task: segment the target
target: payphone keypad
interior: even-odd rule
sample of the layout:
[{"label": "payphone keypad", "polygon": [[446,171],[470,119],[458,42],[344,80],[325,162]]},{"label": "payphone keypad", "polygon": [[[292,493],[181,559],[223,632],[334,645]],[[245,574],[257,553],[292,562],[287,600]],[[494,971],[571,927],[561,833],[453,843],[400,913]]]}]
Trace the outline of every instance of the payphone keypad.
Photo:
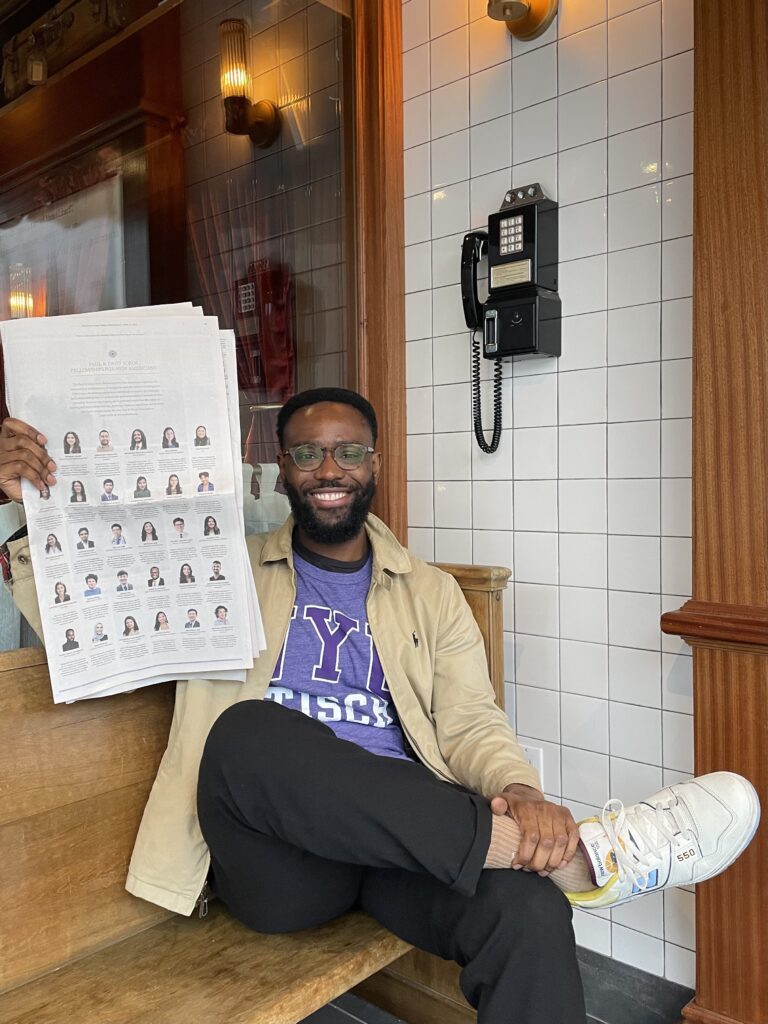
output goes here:
[{"label": "payphone keypad", "polygon": [[499,241],[499,255],[509,255],[523,250],[523,215],[519,214],[502,219],[499,223],[500,236]]}]

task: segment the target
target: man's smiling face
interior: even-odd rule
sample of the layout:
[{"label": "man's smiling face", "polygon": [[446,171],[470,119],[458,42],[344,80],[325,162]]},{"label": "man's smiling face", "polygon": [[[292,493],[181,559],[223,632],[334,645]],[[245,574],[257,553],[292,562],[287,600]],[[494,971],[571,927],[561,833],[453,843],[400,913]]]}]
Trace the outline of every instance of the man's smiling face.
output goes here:
[{"label": "man's smiling face", "polygon": [[[289,454],[279,456],[279,462],[287,494],[296,523],[307,536],[318,543],[331,545],[343,543],[353,538],[362,530],[375,494],[381,462],[381,453],[367,454],[359,467],[351,470],[340,469],[330,451],[325,451],[322,463],[316,470],[300,471]],[[340,403],[323,402],[297,410],[285,425],[284,446],[286,451],[295,446],[310,443],[329,449],[348,441],[372,447],[373,441],[370,427],[364,416],[352,406]]]}]

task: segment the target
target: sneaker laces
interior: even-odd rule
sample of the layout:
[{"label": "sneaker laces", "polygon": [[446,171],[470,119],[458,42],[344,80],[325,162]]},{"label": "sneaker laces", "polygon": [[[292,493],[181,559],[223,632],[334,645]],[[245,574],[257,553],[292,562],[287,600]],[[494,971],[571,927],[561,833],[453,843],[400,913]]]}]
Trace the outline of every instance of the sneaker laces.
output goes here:
[{"label": "sneaker laces", "polygon": [[[676,818],[673,807],[660,802],[653,804],[636,804],[629,813],[619,799],[611,799],[604,805],[601,816],[602,824],[615,853],[619,880],[623,882],[627,874],[631,877],[634,886],[641,890],[647,888],[649,873],[663,865],[665,850],[683,838],[690,838],[692,830]],[[632,838],[637,845],[637,849],[631,849],[619,838],[626,826],[632,830]]]}]

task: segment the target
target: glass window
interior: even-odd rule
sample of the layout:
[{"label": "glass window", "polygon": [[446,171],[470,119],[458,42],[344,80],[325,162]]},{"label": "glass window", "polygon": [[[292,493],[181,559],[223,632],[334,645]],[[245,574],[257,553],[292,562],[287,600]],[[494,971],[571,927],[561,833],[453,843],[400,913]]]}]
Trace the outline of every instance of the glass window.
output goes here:
[{"label": "glass window", "polygon": [[[150,266],[153,233],[162,232],[164,213],[184,203],[184,240],[176,259],[183,264],[185,285],[176,298],[191,300],[236,333],[246,524],[248,533],[270,530],[284,522],[289,506],[277,479],[276,409],[297,390],[324,385],[357,385],[353,168],[354,100],[352,20],[341,3],[252,0],[246,26],[247,100],[273,102],[279,110],[279,130],[273,142],[261,148],[246,134],[228,132],[221,81],[219,26],[227,11],[209,19],[205,0],[183,0],[179,21],[180,69],[178,89],[183,108],[183,184],[174,185],[151,171],[157,154],[167,140],[134,130],[38,173],[0,196],[0,318],[53,315],[152,303],[165,269]],[[19,646],[20,622],[7,595],[0,590],[0,650]],[[167,279],[178,278],[179,264],[167,268]]]}]

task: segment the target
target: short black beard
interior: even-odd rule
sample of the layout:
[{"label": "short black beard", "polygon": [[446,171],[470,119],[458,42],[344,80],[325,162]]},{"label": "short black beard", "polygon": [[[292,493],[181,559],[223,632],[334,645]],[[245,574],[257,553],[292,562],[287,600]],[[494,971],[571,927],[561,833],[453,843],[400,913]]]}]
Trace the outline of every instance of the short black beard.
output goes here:
[{"label": "short black beard", "polygon": [[376,492],[376,483],[372,477],[367,484],[356,492],[344,518],[332,523],[326,524],[319,519],[310,504],[288,480],[283,481],[295,522],[308,538],[320,544],[332,545],[344,543],[355,538],[363,529]]}]

